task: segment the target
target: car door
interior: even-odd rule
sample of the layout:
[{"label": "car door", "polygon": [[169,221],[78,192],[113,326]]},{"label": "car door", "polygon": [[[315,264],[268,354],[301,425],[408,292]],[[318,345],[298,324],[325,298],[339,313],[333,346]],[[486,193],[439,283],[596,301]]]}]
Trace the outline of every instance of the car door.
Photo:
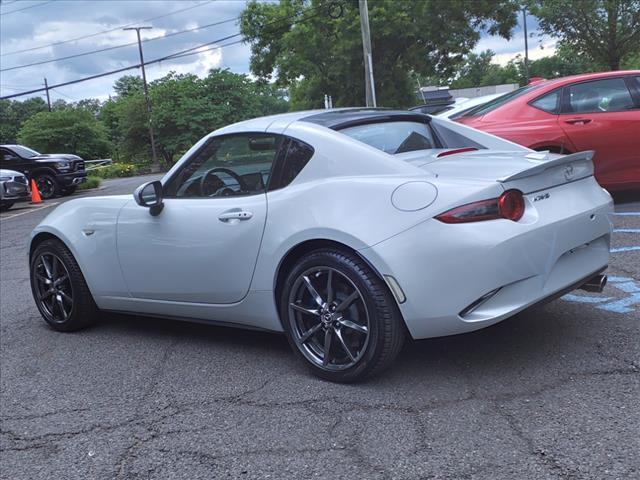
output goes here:
[{"label": "car door", "polygon": [[594,164],[596,177],[601,184],[613,185],[629,181],[631,176],[639,177],[640,151],[640,110],[630,91],[628,84],[632,77],[627,80],[622,76],[572,84],[564,88],[562,112],[559,119],[561,125],[573,145],[575,151],[595,150]]},{"label": "car door", "polygon": [[249,290],[261,242],[267,214],[266,189],[276,157],[281,153],[282,136],[259,133],[255,134],[235,134],[210,138],[163,185],[163,210],[155,216],[132,201],[123,208],[118,218],[117,235],[117,248],[122,272],[130,295],[134,298],[212,304],[229,304],[242,300]]}]

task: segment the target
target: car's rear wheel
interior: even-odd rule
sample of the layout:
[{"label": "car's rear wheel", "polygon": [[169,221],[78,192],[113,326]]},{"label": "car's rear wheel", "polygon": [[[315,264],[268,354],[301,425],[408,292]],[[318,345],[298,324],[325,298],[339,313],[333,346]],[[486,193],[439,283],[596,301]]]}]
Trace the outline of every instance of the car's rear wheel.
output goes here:
[{"label": "car's rear wheel", "polygon": [[50,199],[54,197],[60,193],[60,189],[58,183],[55,178],[51,175],[47,174],[40,174],[36,176],[35,180],[38,190],[40,194],[43,199]]},{"label": "car's rear wheel", "polygon": [[353,382],[379,372],[391,364],[401,349],[405,338],[405,328],[395,301],[386,286],[364,261],[355,254],[329,249],[321,249],[306,255],[296,263],[287,276],[283,286],[280,304],[280,314],[288,339],[294,350],[315,374],[328,380],[339,382]]},{"label": "car's rear wheel", "polygon": [[98,310],[80,269],[74,257],[63,243],[55,239],[48,239],[39,244],[31,256],[30,271],[31,286],[34,299],[39,310],[45,321],[54,329],[60,331],[73,331],[86,327],[95,321],[98,316]]}]

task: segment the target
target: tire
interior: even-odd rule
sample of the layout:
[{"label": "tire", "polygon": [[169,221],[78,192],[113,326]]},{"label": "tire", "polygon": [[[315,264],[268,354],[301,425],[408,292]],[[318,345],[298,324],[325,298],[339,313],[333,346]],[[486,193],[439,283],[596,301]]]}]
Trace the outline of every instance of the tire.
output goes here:
[{"label": "tire", "polygon": [[60,188],[58,183],[54,176],[47,174],[39,174],[35,177],[35,181],[41,196],[45,200],[53,198],[60,193]]},{"label": "tire", "polygon": [[87,327],[97,320],[99,312],[75,258],[63,243],[56,239],[48,239],[38,245],[31,256],[30,267],[30,277],[33,296],[39,311],[49,326],[58,331],[67,332],[78,330]]},{"label": "tire", "polygon": [[280,317],[287,337],[294,351],[302,359],[315,375],[330,381],[345,383],[357,381],[380,372],[390,365],[399,353],[405,340],[406,330],[395,300],[385,284],[359,256],[333,249],[320,249],[307,254],[294,265],[279,289],[282,293],[279,305]]},{"label": "tire", "polygon": [[63,188],[62,190],[61,188],[61,195],[66,196],[72,195],[72,194],[76,192],[77,188],[76,184],[72,186]]},{"label": "tire", "polygon": [[0,205],[0,210],[3,211],[9,210],[14,204],[14,202],[6,202],[1,204]]}]

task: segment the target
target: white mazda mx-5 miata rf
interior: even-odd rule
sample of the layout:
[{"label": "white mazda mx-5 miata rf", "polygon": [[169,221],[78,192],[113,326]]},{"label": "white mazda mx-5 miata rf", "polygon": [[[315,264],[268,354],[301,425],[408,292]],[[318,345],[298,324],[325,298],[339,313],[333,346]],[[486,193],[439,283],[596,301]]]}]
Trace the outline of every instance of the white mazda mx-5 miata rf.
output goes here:
[{"label": "white mazda mx-5 miata rf", "polygon": [[381,370],[393,361],[407,336],[418,339],[463,333],[492,325],[532,305],[578,288],[601,292],[609,257],[611,196],[595,182],[590,151],[565,156],[536,152],[490,135],[448,121],[413,112],[378,109],[345,109],[290,113],[246,121],[214,131],[192,147],[160,181],[146,183],[131,195],[82,198],[63,203],[35,228],[30,241],[30,277],[35,302],[45,320],[57,331],[75,330],[92,323],[100,311],[115,311],[285,332],[295,352],[319,376],[339,382],[354,381]]}]

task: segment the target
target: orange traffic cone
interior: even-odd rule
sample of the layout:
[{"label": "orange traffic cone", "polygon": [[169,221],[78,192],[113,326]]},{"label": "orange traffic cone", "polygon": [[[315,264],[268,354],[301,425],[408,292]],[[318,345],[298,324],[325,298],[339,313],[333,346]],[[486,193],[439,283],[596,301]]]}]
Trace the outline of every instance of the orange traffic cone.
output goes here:
[{"label": "orange traffic cone", "polygon": [[43,202],[38,189],[36,183],[34,179],[31,179],[31,204],[39,204]]}]

